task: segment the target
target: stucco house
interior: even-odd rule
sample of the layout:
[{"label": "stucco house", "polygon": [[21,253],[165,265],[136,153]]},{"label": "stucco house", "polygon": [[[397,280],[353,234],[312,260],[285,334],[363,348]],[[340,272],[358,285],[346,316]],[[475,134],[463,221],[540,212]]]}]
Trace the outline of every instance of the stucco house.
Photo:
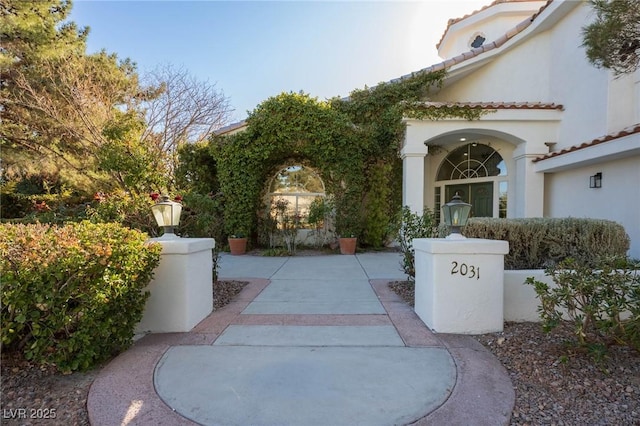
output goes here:
[{"label": "stucco house", "polygon": [[472,105],[486,110],[486,114],[474,121],[459,119],[430,120],[406,119],[406,135],[401,154],[403,161],[403,203],[420,212],[425,206],[437,212],[457,191],[474,206],[474,216],[519,218],[524,217],[586,217],[608,219],[621,223],[632,238],[630,256],[640,258],[640,72],[616,78],[609,71],[596,68],[587,61],[582,42],[582,27],[595,17],[588,2],[567,0],[532,1],[514,0],[498,0],[476,12],[456,20],[451,19],[437,49],[444,61],[425,70],[447,69],[447,76],[441,89],[431,94],[426,106],[433,108],[451,105]]},{"label": "stucco house", "polygon": [[[631,238],[630,256],[640,259],[640,71],[616,78],[611,71],[595,67],[587,61],[581,29],[595,17],[588,2],[571,0],[497,0],[483,8],[464,17],[450,20],[437,48],[444,61],[419,71],[448,71],[442,87],[430,93],[423,107],[434,108],[461,105],[480,107],[485,113],[479,120],[453,119],[432,120],[405,118],[406,134],[401,153],[403,164],[403,203],[418,213],[427,207],[439,215],[442,207],[456,192],[473,205],[473,216],[517,218],[534,217],[584,217],[608,219],[622,224]],[[245,129],[247,123],[241,122],[221,129],[218,134],[232,134]]]}]

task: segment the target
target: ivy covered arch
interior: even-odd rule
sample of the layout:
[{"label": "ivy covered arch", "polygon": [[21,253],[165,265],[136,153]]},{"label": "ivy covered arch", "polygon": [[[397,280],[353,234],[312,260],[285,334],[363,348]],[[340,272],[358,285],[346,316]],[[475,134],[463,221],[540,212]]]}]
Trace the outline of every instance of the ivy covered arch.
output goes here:
[{"label": "ivy covered arch", "polygon": [[353,125],[345,114],[333,109],[329,105],[307,95],[290,93],[273,97],[259,105],[247,118],[247,130],[230,136],[215,139],[211,145],[212,153],[217,163],[220,188],[225,197],[224,220],[227,234],[249,234],[255,229],[258,213],[261,209],[261,195],[268,180],[285,164],[310,164],[319,174],[325,185],[326,192],[334,197],[336,208],[336,231],[340,234],[360,234],[362,227],[359,212],[363,191],[365,161],[359,140],[365,136],[362,131]]},{"label": "ivy covered arch", "polygon": [[445,75],[444,71],[432,72],[419,72],[392,82],[379,84],[375,87],[352,91],[348,99],[334,98],[324,103],[303,93],[284,93],[266,100],[250,113],[244,131],[227,136],[215,136],[210,142],[210,152],[216,162],[218,183],[224,198],[224,227],[227,235],[238,234],[248,235],[255,232],[262,205],[262,192],[268,179],[284,164],[308,164],[318,171],[325,185],[326,193],[333,196],[335,211],[335,228],[338,235],[356,235],[368,245],[379,246],[383,244],[391,219],[401,209],[402,185],[402,163],[398,155],[404,135],[403,116],[435,120],[450,117],[463,117],[470,120],[479,118],[483,111],[468,107],[430,108],[421,102],[426,99],[430,89],[440,85]]}]

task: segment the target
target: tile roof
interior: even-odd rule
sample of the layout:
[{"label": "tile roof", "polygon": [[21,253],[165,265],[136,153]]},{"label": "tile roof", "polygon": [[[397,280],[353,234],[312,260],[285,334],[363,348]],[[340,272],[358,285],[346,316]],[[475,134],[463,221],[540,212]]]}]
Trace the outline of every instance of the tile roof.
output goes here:
[{"label": "tile roof", "polygon": [[441,107],[454,107],[459,106],[482,109],[549,109],[564,110],[563,105],[553,103],[531,102],[434,102],[431,101],[427,102],[422,102],[421,105],[428,107],[432,107],[436,108]]},{"label": "tile roof", "polygon": [[580,150],[623,137],[633,134],[640,133],[640,123],[637,123],[622,130],[614,133],[611,133],[581,144],[572,146],[561,150],[549,153],[534,159],[533,162],[537,162],[562,155]]},{"label": "tile roof", "polygon": [[246,124],[246,120],[243,120],[238,122],[232,123],[228,125],[216,130],[215,133],[217,135],[223,135],[232,131],[236,130],[245,126]]},{"label": "tile roof", "polygon": [[[459,18],[453,18],[448,20],[447,26],[442,35],[439,41],[436,45],[436,48],[440,48],[439,47],[451,26],[461,21],[477,14],[489,8],[498,4],[504,3],[525,2],[532,1],[530,0],[495,0],[488,5],[484,6],[480,9],[474,11]],[[553,0],[551,0],[547,3],[549,3]]]}]

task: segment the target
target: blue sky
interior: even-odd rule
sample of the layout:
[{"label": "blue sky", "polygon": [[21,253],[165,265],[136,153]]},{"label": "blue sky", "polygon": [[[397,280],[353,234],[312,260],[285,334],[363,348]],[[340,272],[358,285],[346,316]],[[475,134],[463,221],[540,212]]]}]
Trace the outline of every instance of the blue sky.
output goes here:
[{"label": "blue sky", "polygon": [[216,84],[216,88],[224,93],[235,110],[231,121],[241,120],[261,102],[282,92],[303,91],[321,99],[348,95],[352,90],[390,80],[441,61],[434,45],[440,40],[449,18],[457,18],[489,4],[492,0],[460,0],[319,2],[305,1],[272,2],[268,1],[123,1],[74,0],[70,18],[80,26],[89,26],[88,52],[94,52],[104,49],[123,58],[128,57],[138,64],[138,69],[143,72],[168,63],[186,68],[196,78]]}]

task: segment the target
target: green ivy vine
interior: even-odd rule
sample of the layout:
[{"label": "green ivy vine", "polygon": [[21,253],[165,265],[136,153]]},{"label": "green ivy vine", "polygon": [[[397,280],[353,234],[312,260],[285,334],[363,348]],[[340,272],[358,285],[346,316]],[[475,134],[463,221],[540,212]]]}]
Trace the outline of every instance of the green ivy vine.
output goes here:
[{"label": "green ivy vine", "polygon": [[[211,137],[209,149],[217,167],[217,179],[224,198],[224,224],[226,234],[255,234],[259,214],[263,209],[261,196],[270,177],[284,164],[310,164],[319,173],[324,182],[327,193],[332,195],[335,207],[336,232],[340,235],[364,236],[368,244],[379,247],[383,242],[388,223],[401,206],[402,180],[402,164],[398,155],[404,136],[403,116],[418,116],[424,119],[439,119],[452,116],[478,119],[481,111],[466,107],[443,109],[423,107],[420,101],[426,99],[431,89],[441,86],[445,72],[422,72],[371,88],[353,91],[349,98],[321,101],[303,93],[284,93],[267,99],[248,115],[246,130],[227,136]],[[366,208],[372,208],[375,214],[369,215]]]}]

